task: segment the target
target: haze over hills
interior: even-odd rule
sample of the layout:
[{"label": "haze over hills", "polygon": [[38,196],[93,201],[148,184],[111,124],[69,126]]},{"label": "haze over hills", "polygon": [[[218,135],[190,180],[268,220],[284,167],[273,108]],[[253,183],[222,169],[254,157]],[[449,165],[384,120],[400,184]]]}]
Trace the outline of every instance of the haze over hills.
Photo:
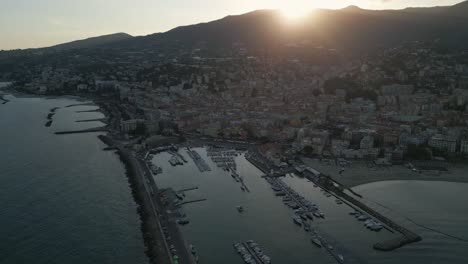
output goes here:
[{"label": "haze over hills", "polygon": [[47,49],[52,49],[58,51],[74,49],[90,48],[104,45],[109,44],[113,42],[116,42],[133,38],[134,37],[130,35],[125,33],[114,33],[116,34],[102,35],[104,36],[93,37],[81,40],[74,41],[53,46],[52,46]]},{"label": "haze over hills", "polygon": [[422,41],[438,39],[450,47],[464,48],[468,40],[468,0],[453,6],[424,8],[409,8],[401,10],[366,10],[353,6],[338,10],[319,9],[312,12],[300,20],[293,22],[287,20],[279,10],[260,10],[240,15],[230,16],[210,22],[178,27],[166,32],[137,37],[133,37],[124,33],[114,34],[67,43],[51,47],[46,50],[57,51],[75,49],[103,47],[135,50],[144,49],[190,48],[198,47],[209,48],[230,48],[235,43],[240,43],[253,50],[271,50],[280,49],[286,45],[291,46],[300,46],[304,48],[311,48],[319,46],[351,51],[365,51],[399,44],[405,41]]},{"label": "haze over hills", "polygon": [[262,48],[274,48],[289,43],[306,43],[312,46],[325,46],[330,48],[351,49],[366,49],[397,44],[404,41],[440,39],[448,45],[456,46],[463,45],[468,38],[468,1],[452,7],[439,7],[419,9],[389,10],[378,11],[374,10],[365,10],[355,7],[350,7],[339,10],[327,10],[323,9],[312,12],[301,20],[294,23],[288,23],[279,11],[273,10],[261,10],[237,16],[230,16],[212,22],[176,28],[162,34],[156,34],[130,40],[125,44],[137,47],[146,47],[166,43],[176,43],[189,46],[204,43],[213,47],[228,47],[234,42],[241,42],[251,47]]}]

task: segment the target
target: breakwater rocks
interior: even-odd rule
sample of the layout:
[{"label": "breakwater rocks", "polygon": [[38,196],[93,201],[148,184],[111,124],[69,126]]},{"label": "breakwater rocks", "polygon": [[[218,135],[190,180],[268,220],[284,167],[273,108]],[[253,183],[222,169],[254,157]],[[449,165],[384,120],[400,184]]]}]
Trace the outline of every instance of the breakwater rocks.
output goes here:
[{"label": "breakwater rocks", "polygon": [[55,107],[51,109],[50,110],[50,111],[47,116],[47,121],[45,125],[45,127],[50,127],[52,125],[53,121],[53,117],[58,109],[60,109],[60,107]]},{"label": "breakwater rocks", "polygon": [[143,181],[138,172],[137,165],[134,159],[129,152],[114,145],[113,140],[105,135],[99,135],[98,138],[110,148],[116,148],[119,158],[125,167],[126,174],[131,190],[132,195],[134,200],[137,205],[137,210],[141,223],[140,228],[143,236],[145,248],[146,248],[145,252],[150,260],[150,263],[156,264],[169,264],[164,248],[162,235],[159,230],[157,223],[158,220],[152,212],[151,206],[148,197],[145,193],[146,192]]},{"label": "breakwater rocks", "polygon": [[5,103],[11,102],[7,99],[6,99],[4,94],[0,94],[0,101],[2,101],[2,104],[7,104]]}]

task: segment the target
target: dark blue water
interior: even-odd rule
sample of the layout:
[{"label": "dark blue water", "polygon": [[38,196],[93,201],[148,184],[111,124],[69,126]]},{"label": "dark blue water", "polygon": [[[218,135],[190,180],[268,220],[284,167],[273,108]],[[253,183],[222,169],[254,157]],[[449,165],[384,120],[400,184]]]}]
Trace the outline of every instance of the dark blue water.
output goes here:
[{"label": "dark blue water", "polygon": [[96,138],[97,134],[81,134],[61,136],[54,135],[53,131],[88,128],[103,125],[99,122],[87,123],[74,123],[78,120],[103,117],[101,113],[76,113],[76,111],[97,108],[92,106],[83,106],[59,109],[50,128],[44,126],[49,109],[78,103],[74,99],[15,98],[10,96],[11,102],[0,106],[0,264],[35,263],[113,263],[148,263],[145,255],[139,220],[122,164],[114,153],[102,151],[105,145]]}]

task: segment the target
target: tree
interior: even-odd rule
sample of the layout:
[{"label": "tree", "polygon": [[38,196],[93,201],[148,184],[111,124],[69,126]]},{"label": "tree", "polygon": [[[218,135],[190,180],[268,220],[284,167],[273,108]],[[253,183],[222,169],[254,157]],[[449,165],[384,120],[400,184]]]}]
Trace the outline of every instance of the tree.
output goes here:
[{"label": "tree", "polygon": [[136,129],[132,131],[132,134],[137,135],[145,135],[147,130],[146,125],[142,123],[138,123],[140,124],[137,124]]},{"label": "tree", "polygon": [[314,152],[314,148],[311,146],[305,146],[302,151],[303,152],[305,156],[312,156]]},{"label": "tree", "polygon": [[406,155],[406,158],[418,160],[430,160],[432,156],[431,151],[424,147],[412,144],[411,143],[408,147]]},{"label": "tree", "polygon": [[313,89],[312,92],[312,94],[316,97],[320,95],[321,95],[322,92],[318,89]]}]

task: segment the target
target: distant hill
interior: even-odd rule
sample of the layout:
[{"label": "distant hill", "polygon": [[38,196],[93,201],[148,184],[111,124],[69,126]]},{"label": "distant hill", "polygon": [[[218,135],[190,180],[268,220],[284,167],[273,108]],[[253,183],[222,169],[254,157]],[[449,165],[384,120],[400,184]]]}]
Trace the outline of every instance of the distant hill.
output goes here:
[{"label": "distant hill", "polygon": [[109,44],[120,41],[127,40],[133,38],[131,35],[124,33],[118,33],[114,34],[106,35],[95,37],[89,38],[87,39],[74,41],[57,45],[50,47],[44,49],[51,50],[60,51],[74,49],[92,48]]},{"label": "distant hill", "polygon": [[188,26],[178,27],[167,32],[140,37],[114,43],[116,46],[140,49],[147,48],[159,48],[179,46],[193,47],[202,44],[208,47],[230,48],[233,43],[240,42],[251,48],[266,48],[270,50],[283,46],[289,43],[307,43],[308,47],[322,46],[353,51],[359,50],[364,51],[375,48],[396,45],[405,41],[421,41],[439,39],[448,45],[455,47],[468,48],[468,1],[449,7],[415,8],[409,8],[401,10],[366,10],[353,6],[339,10],[329,10],[325,9],[317,10],[305,17],[302,22],[293,25],[286,22],[280,11],[274,10],[260,10],[241,15],[227,17],[215,21]]},{"label": "distant hill", "polygon": [[448,10],[449,13],[454,16],[458,16],[466,18],[468,17],[468,1],[465,1],[450,7]]},{"label": "distant hill", "polygon": [[163,33],[158,33],[145,36],[133,37],[125,33],[121,33],[80,40],[51,47],[44,49],[55,51],[88,48],[113,48],[136,51],[146,49],[156,50],[162,52],[169,50],[179,52],[180,48],[189,48],[201,47],[207,50],[228,49],[235,44],[242,44],[251,50],[259,50],[271,52],[281,51],[289,47],[299,47],[302,53],[321,47],[362,53],[384,47],[390,47],[408,41],[419,41],[438,40],[450,48],[457,48],[468,49],[468,0],[452,6],[421,8],[410,8],[399,10],[367,10],[352,6],[338,10],[319,9],[312,12],[296,23],[288,22],[279,10],[260,10],[240,15],[230,16],[206,23],[178,27]]}]

